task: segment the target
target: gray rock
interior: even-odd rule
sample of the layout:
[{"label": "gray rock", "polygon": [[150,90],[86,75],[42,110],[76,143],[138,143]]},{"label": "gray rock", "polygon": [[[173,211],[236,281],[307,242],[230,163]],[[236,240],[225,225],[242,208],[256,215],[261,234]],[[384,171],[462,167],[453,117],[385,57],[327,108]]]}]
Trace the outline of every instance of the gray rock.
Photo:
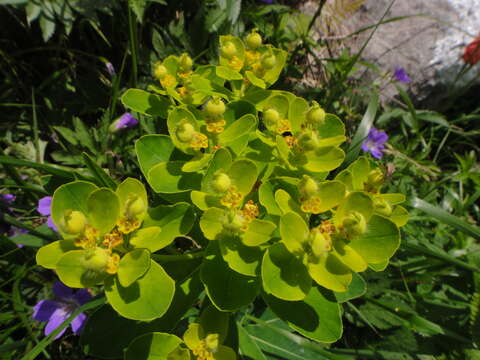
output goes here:
[{"label": "gray rock", "polygon": [[[363,59],[378,66],[379,72],[368,71],[361,79],[380,82],[385,100],[396,95],[396,88],[385,79],[392,79],[386,73],[391,75],[397,66],[404,68],[412,80],[408,87],[416,103],[437,109],[445,98],[473,83],[480,84],[480,68],[478,64],[458,80],[458,74],[466,68],[462,58],[464,49],[475,37],[480,35],[480,0],[397,0],[384,19],[405,16],[409,18],[380,25],[363,54]],[[357,52],[371,31],[366,31],[355,37],[343,41],[342,37],[378,22],[390,4],[392,0],[328,0],[321,18],[315,25],[316,37],[329,39],[330,44],[338,42],[337,49],[347,45],[353,52]],[[301,10],[310,15],[315,11],[318,1],[305,3]],[[355,9],[348,18],[342,13],[342,9]]]}]

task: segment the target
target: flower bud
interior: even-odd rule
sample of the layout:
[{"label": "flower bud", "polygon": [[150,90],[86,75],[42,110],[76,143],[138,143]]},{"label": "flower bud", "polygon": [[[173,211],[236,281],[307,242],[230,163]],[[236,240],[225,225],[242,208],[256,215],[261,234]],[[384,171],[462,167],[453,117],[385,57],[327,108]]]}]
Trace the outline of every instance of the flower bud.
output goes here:
[{"label": "flower bud", "polygon": [[331,251],[331,242],[328,238],[318,231],[315,231],[315,233],[311,241],[311,246],[312,252],[315,256],[319,257],[325,253]]},{"label": "flower bud", "polygon": [[231,181],[230,177],[226,174],[224,173],[217,173],[219,174],[215,174],[211,183],[211,185],[215,192],[219,193],[223,193],[227,191],[230,187],[231,185]]},{"label": "flower bud", "polygon": [[145,212],[146,210],[146,205],[144,201],[141,197],[134,195],[133,196],[129,196],[129,197],[126,203],[126,212],[127,216],[132,218]]},{"label": "flower bud", "polygon": [[375,188],[377,188],[381,186],[384,182],[384,175],[381,169],[377,168],[374,168],[376,169],[370,171],[368,175],[368,179],[367,181],[370,187]]},{"label": "flower bud", "polygon": [[307,112],[306,117],[307,121],[312,124],[322,124],[324,123],[326,114],[324,110],[317,104],[316,104]]},{"label": "flower bud", "polygon": [[308,198],[308,197],[312,196],[316,194],[318,190],[318,186],[314,179],[307,175],[303,175],[303,177],[298,186],[300,193]]},{"label": "flower bud", "polygon": [[109,255],[107,250],[99,247],[94,248],[86,251],[86,253],[83,264],[84,268],[95,271],[96,272],[100,272],[104,271],[108,263],[109,259]]},{"label": "flower bud", "polygon": [[249,48],[253,50],[254,50],[260,46],[262,45],[262,37],[256,31],[252,31],[251,33],[247,35],[246,39],[246,43]]},{"label": "flower bud", "polygon": [[193,138],[195,134],[195,129],[193,125],[187,122],[185,122],[181,124],[176,128],[175,134],[179,141],[183,143],[190,143]]},{"label": "flower bud", "polygon": [[268,128],[272,127],[276,127],[280,119],[280,115],[277,110],[273,109],[267,109],[267,110],[263,112],[263,119],[264,123]]},{"label": "flower bud", "polygon": [[231,41],[227,42],[221,47],[221,53],[223,57],[230,59],[234,57],[237,53],[237,50],[235,46]]},{"label": "flower bud", "polygon": [[80,234],[84,232],[86,223],[86,219],[85,215],[81,212],[76,210],[67,210],[64,215],[62,222],[62,227],[61,225],[63,231],[69,234],[75,235]]},{"label": "flower bud", "polygon": [[270,53],[262,58],[262,62],[261,63],[264,68],[268,70],[274,68],[277,62],[275,55],[272,53]]},{"label": "flower bud", "polygon": [[350,235],[354,236],[359,235],[365,232],[366,230],[366,225],[367,227],[366,221],[364,217],[361,213],[354,211],[353,211],[343,219],[343,226],[348,235]]},{"label": "flower bud", "polygon": [[221,99],[217,98],[215,98],[208,101],[205,107],[206,112],[211,116],[216,117],[222,116],[225,112],[226,106],[225,108],[225,104]]},{"label": "flower bud", "polygon": [[311,151],[316,149],[317,147],[317,140],[315,134],[303,133],[301,134],[300,134],[297,140],[298,144],[299,147],[305,151]]},{"label": "flower bud", "polygon": [[187,53],[184,53],[180,56],[179,61],[180,70],[185,71],[187,71],[191,69],[193,65],[193,62],[191,58]]},{"label": "flower bud", "polygon": [[387,217],[391,215],[392,211],[392,207],[391,206],[388,202],[381,198],[378,198],[378,197],[374,199],[375,212],[376,212]]},{"label": "flower bud", "polygon": [[161,63],[157,63],[155,66],[154,71],[154,76],[159,80],[163,79],[168,72],[167,68],[163,65]]}]

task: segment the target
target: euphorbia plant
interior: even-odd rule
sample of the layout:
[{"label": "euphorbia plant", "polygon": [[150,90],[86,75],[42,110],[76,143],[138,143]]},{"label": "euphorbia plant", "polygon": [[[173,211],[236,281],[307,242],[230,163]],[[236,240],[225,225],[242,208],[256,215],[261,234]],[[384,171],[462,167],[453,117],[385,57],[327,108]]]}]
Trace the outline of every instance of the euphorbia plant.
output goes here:
[{"label": "euphorbia plant", "polygon": [[[155,353],[158,359],[234,359],[233,342],[224,343],[231,315],[261,297],[276,315],[301,334],[320,342],[335,342],[342,334],[341,303],[363,294],[365,283],[358,274],[368,269],[384,270],[400,243],[399,227],[406,224],[408,213],[398,204],[405,200],[402,194],[383,194],[384,173],[364,156],[339,172],[345,157],[342,145],[346,141],[344,124],[336,115],[326,113],[317,102],[310,103],[290,92],[267,89],[278,79],[286,60],[286,52],[263,43],[261,36],[253,30],[244,40],[231,35],[219,37],[219,64],[196,66],[188,55],[171,56],[155,64],[153,73],[157,81],[148,90],[130,89],[121,97],[125,106],[138,113],[154,117],[169,133],[143,136],[135,144],[138,161],[144,177],[163,204],[150,208],[146,189],[140,181],[130,178],[112,189],[100,188],[90,182],[78,181],[61,186],[53,195],[52,218],[64,239],[41,248],[36,258],[40,265],[56,270],[61,280],[70,287],[95,287],[104,292],[109,303],[120,316],[134,320],[154,320],[147,325],[132,322],[131,334],[123,345],[126,359],[147,359]],[[194,320],[183,335],[178,323],[200,298],[202,311],[199,321]],[[101,309],[91,319],[83,341],[89,345],[96,328],[95,319],[104,316]],[[179,236],[192,245],[172,246]],[[90,353],[103,352],[91,344]]]}]

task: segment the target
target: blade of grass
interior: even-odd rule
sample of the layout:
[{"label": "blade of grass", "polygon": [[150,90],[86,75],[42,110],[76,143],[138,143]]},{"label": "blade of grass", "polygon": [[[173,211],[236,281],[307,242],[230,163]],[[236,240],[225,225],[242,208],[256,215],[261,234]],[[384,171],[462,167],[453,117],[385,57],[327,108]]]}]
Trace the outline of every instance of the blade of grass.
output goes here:
[{"label": "blade of grass", "polygon": [[82,155],[84,162],[87,167],[102,186],[104,186],[114,190],[116,189],[117,185],[113,179],[98,165],[95,162],[87,153],[83,152]]},{"label": "blade of grass", "polygon": [[[26,160],[20,159],[5,155],[0,156],[0,164],[18,166],[22,166],[39,169],[44,171],[50,174],[55,175],[68,179],[72,181],[76,179],[80,179],[90,181],[92,180],[92,178],[81,174],[73,169],[69,169],[63,166],[62,167],[55,165],[46,164],[42,164]],[[27,185],[22,183],[21,185]]]},{"label": "blade of grass", "polygon": [[36,160],[39,164],[41,162],[40,151],[39,141],[38,124],[37,114],[36,109],[35,92],[33,86],[32,88],[32,110],[33,128],[33,132],[34,140],[35,152]]},{"label": "blade of grass", "polygon": [[360,152],[362,142],[366,138],[371,127],[374,121],[378,108],[379,102],[379,98],[378,93],[372,93],[372,97],[365,113],[358,127],[351,143],[347,151],[344,163],[342,164],[341,168],[345,168],[357,158]]},{"label": "blade of grass", "polygon": [[447,224],[455,228],[460,231],[473,237],[478,240],[480,240],[480,228],[471,225],[459,218],[438,207],[431,204],[421,199],[417,198],[413,198],[410,202],[411,206],[424,212],[428,215],[439,221]]}]

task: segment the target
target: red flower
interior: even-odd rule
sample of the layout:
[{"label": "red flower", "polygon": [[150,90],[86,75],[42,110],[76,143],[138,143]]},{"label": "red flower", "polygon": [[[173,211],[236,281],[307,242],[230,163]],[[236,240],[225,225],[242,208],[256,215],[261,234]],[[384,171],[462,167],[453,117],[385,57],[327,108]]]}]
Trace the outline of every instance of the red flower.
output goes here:
[{"label": "red flower", "polygon": [[478,37],[475,39],[465,48],[464,53],[462,57],[465,62],[471,65],[475,65],[476,63],[480,62],[480,37]]}]

